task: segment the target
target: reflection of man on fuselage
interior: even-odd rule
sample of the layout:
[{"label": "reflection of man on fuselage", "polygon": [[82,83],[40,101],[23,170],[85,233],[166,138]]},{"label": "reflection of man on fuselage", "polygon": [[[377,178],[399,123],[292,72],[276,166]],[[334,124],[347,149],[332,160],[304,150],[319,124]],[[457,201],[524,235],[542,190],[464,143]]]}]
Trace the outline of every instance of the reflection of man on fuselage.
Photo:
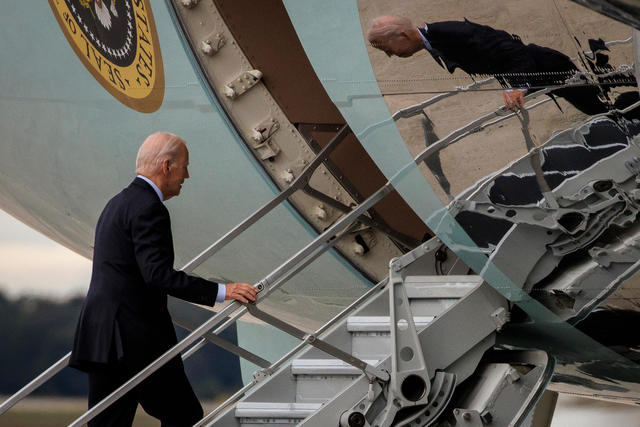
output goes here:
[{"label": "reflection of man on fuselage", "polygon": [[[579,71],[569,57],[553,49],[533,44],[525,45],[518,36],[487,26],[474,23],[467,20],[427,23],[422,27],[415,27],[407,17],[383,16],[374,19],[368,33],[368,39],[372,46],[383,51],[389,56],[408,57],[425,48],[441,66],[452,74],[457,67],[472,75],[484,74],[494,75],[503,86],[508,86],[518,89],[506,91],[504,95],[505,105],[512,109],[523,106],[523,98],[527,91],[527,87],[538,87],[564,84],[566,80]],[[596,86],[579,86],[553,90],[552,94],[563,98],[585,114],[591,115],[607,112],[607,106],[599,97],[601,90]]]}]

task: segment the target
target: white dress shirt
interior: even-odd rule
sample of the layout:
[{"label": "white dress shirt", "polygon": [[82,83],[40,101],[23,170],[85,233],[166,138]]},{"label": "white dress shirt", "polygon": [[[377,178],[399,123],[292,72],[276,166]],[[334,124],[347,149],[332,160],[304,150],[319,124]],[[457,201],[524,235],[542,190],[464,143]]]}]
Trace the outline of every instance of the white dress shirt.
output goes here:
[{"label": "white dress shirt", "polygon": [[[430,43],[426,37],[424,36],[422,32],[418,31],[423,41],[423,43],[426,49],[430,51],[432,51],[432,47]],[[426,35],[428,32],[428,27],[426,23],[424,25],[424,31]]]}]

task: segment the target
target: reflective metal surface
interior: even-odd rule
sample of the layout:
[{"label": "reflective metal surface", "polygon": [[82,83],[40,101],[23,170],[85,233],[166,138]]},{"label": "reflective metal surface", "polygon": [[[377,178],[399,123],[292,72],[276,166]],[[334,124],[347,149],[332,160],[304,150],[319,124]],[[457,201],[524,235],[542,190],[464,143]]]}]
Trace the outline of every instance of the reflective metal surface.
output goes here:
[{"label": "reflective metal surface", "polygon": [[[450,249],[522,310],[522,319],[530,322],[517,345],[545,347],[559,359],[557,382],[586,393],[600,387],[618,398],[638,399],[640,390],[632,384],[640,378],[639,366],[578,331],[566,321],[574,322],[602,301],[638,269],[638,258],[633,251],[633,226],[636,220],[635,179],[637,112],[631,107],[639,99],[631,65],[635,62],[631,28],[570,2],[433,2],[426,6],[421,2],[336,2],[320,7],[309,2],[284,2],[319,79],[367,150],[403,197]],[[432,23],[434,32],[443,21],[469,21],[485,27],[481,46],[451,36],[456,42],[438,44],[435,54],[423,48],[406,57],[390,57],[367,41],[367,32],[374,18],[383,15],[407,16],[417,28]],[[505,67],[510,61],[493,37],[502,29],[510,40],[520,42],[524,49],[544,50],[546,61],[518,69]],[[513,115],[503,105],[503,90],[519,88],[543,98],[542,89],[555,95],[553,100]],[[397,129],[390,115],[396,111],[489,77],[496,78],[492,83],[448,97],[425,108],[423,115],[397,121]],[[471,133],[411,168],[412,159],[446,136],[472,123]],[[484,69],[494,72],[477,72],[471,75],[450,65],[484,53]],[[617,390],[609,376],[586,366],[615,366],[625,384]],[[566,71],[548,71],[549,57],[574,62]],[[501,123],[484,127],[475,121],[483,116]],[[610,263],[596,263],[598,248],[602,248]],[[603,279],[594,287],[586,278],[598,276]],[[591,186],[579,196],[574,193]],[[568,193],[574,184],[573,199]]]}]

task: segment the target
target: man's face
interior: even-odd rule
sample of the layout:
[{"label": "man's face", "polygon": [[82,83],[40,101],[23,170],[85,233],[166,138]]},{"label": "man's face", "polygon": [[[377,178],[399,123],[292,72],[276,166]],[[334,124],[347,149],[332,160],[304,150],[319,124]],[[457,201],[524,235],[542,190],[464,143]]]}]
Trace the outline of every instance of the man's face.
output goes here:
[{"label": "man's face", "polygon": [[178,156],[173,161],[169,162],[169,168],[167,173],[165,176],[165,191],[163,191],[163,198],[167,200],[172,197],[179,195],[183,183],[189,176],[188,168],[189,160],[189,154],[185,145],[182,145]]},{"label": "man's face", "polygon": [[414,52],[412,44],[410,40],[406,35],[400,33],[385,37],[381,37],[371,42],[372,46],[385,52],[389,56],[408,57],[412,56]]}]

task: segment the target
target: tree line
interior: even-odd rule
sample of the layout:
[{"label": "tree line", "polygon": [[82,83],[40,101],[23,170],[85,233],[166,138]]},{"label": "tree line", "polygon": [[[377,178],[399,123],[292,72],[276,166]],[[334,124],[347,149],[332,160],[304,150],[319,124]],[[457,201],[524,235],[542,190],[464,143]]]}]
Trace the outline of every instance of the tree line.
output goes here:
[{"label": "tree line", "polygon": [[[75,328],[82,304],[83,298],[78,297],[63,301],[57,301],[39,297],[31,297],[9,298],[0,292],[0,394],[9,395],[14,393],[71,350]],[[185,369],[198,396],[202,399],[210,399],[235,392],[241,385],[240,371],[238,358],[212,344],[208,344],[185,361]],[[70,368],[66,368],[33,393],[38,395],[77,396],[87,396],[87,375]],[[181,301],[171,300],[169,310],[199,325],[207,318],[207,313]],[[226,339],[237,344],[235,325],[225,331],[221,336]],[[179,339],[185,336],[188,332],[176,326]]]}]

